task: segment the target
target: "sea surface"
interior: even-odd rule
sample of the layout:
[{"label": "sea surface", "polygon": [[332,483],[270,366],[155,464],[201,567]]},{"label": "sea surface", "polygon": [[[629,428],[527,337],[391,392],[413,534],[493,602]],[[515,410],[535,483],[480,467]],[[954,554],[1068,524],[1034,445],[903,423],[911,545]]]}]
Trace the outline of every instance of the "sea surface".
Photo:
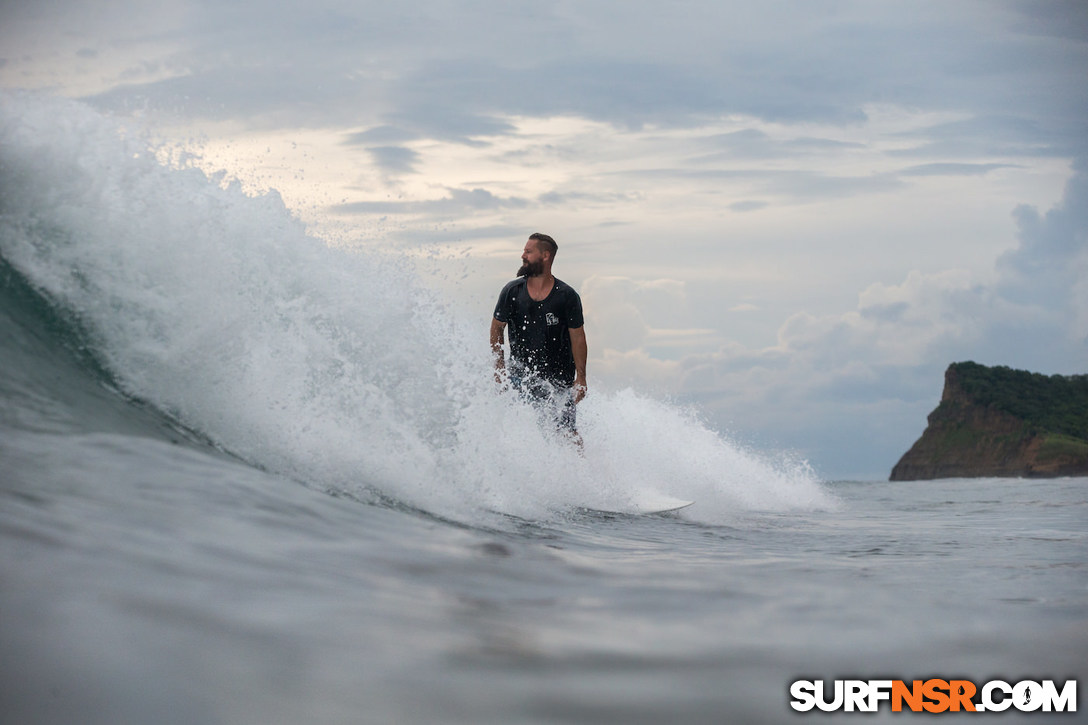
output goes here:
[{"label": "sea surface", "polygon": [[[540,429],[534,414],[492,383],[480,320],[459,318],[393,253],[334,247],[310,235],[274,192],[252,197],[228,178],[207,175],[132,128],[69,101],[5,93],[0,98],[0,717],[3,723],[776,723],[806,717],[790,710],[789,684],[796,679],[1081,679],[1088,669],[1088,480],[824,481],[802,462],[748,448],[707,427],[695,412],[630,390],[595,391],[579,409],[585,457]],[[676,515],[649,516],[599,513],[627,510],[644,490],[696,501]],[[1000,722],[1083,721],[1084,715],[993,715]],[[886,711],[877,715],[839,714],[834,720],[910,720]]]}]

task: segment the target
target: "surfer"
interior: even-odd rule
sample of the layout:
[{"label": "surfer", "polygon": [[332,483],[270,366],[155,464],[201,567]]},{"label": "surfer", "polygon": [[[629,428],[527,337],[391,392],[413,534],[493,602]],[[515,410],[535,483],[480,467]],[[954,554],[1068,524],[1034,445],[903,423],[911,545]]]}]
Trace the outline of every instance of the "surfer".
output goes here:
[{"label": "surfer", "polygon": [[[581,301],[575,290],[552,275],[552,265],[558,248],[554,239],[546,234],[533,233],[525,245],[516,279],[505,285],[499,296],[490,327],[490,343],[494,356],[496,382],[501,384],[505,376],[522,397],[553,419],[557,430],[569,437],[581,450],[582,440],[576,428],[575,407],[587,393],[586,372],[587,347]],[[508,330],[510,357],[509,367],[505,364],[503,348],[504,330]]]}]

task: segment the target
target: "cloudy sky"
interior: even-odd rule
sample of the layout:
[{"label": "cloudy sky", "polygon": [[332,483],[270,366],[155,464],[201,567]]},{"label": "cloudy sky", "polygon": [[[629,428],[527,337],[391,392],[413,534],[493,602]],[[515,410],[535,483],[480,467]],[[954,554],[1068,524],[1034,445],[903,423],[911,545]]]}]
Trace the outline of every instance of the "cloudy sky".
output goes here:
[{"label": "cloudy sky", "polygon": [[207,168],[226,168],[257,189],[274,187],[315,231],[338,243],[381,245],[431,260],[435,281],[481,319],[482,346],[494,295],[515,269],[527,233],[544,230],[560,242],[556,274],[581,290],[587,314],[591,384],[610,390],[626,385],[696,405],[712,425],[761,450],[791,450],[808,459],[821,476],[882,478],[921,432],[939,396],[946,364],[967,359],[1054,374],[1088,373],[1088,4],[1080,0],[733,2],[431,0],[403,3],[321,0],[304,3],[209,0],[77,2],[0,0],[0,85],[73,96],[114,114],[138,117],[165,140],[198,149]]}]

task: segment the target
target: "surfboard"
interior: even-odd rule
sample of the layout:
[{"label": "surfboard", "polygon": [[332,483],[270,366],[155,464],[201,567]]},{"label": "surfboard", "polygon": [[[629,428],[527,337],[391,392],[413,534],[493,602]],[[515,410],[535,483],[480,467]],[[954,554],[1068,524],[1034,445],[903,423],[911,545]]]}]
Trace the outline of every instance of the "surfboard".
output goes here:
[{"label": "surfboard", "polygon": [[690,501],[650,492],[644,492],[636,496],[634,503],[638,513],[644,515],[674,512],[693,505],[695,501]]},{"label": "surfboard", "polygon": [[583,510],[595,513],[602,514],[631,516],[636,515],[648,515],[672,513],[693,505],[694,501],[685,500],[653,492],[645,491],[634,496],[630,506],[615,510],[587,507]]}]

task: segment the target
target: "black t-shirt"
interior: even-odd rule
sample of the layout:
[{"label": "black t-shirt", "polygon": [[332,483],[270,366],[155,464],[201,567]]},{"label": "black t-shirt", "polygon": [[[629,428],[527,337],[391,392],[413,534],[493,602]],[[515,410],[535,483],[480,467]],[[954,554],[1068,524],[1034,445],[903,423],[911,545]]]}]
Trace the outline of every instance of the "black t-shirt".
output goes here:
[{"label": "black t-shirt", "polygon": [[533,301],[528,292],[525,278],[519,278],[508,283],[501,292],[494,313],[495,319],[507,324],[512,359],[522,372],[538,375],[556,385],[572,386],[575,376],[575,367],[571,345],[569,330],[581,328],[584,323],[580,297],[574,289],[557,279],[549,295],[542,301]]}]

